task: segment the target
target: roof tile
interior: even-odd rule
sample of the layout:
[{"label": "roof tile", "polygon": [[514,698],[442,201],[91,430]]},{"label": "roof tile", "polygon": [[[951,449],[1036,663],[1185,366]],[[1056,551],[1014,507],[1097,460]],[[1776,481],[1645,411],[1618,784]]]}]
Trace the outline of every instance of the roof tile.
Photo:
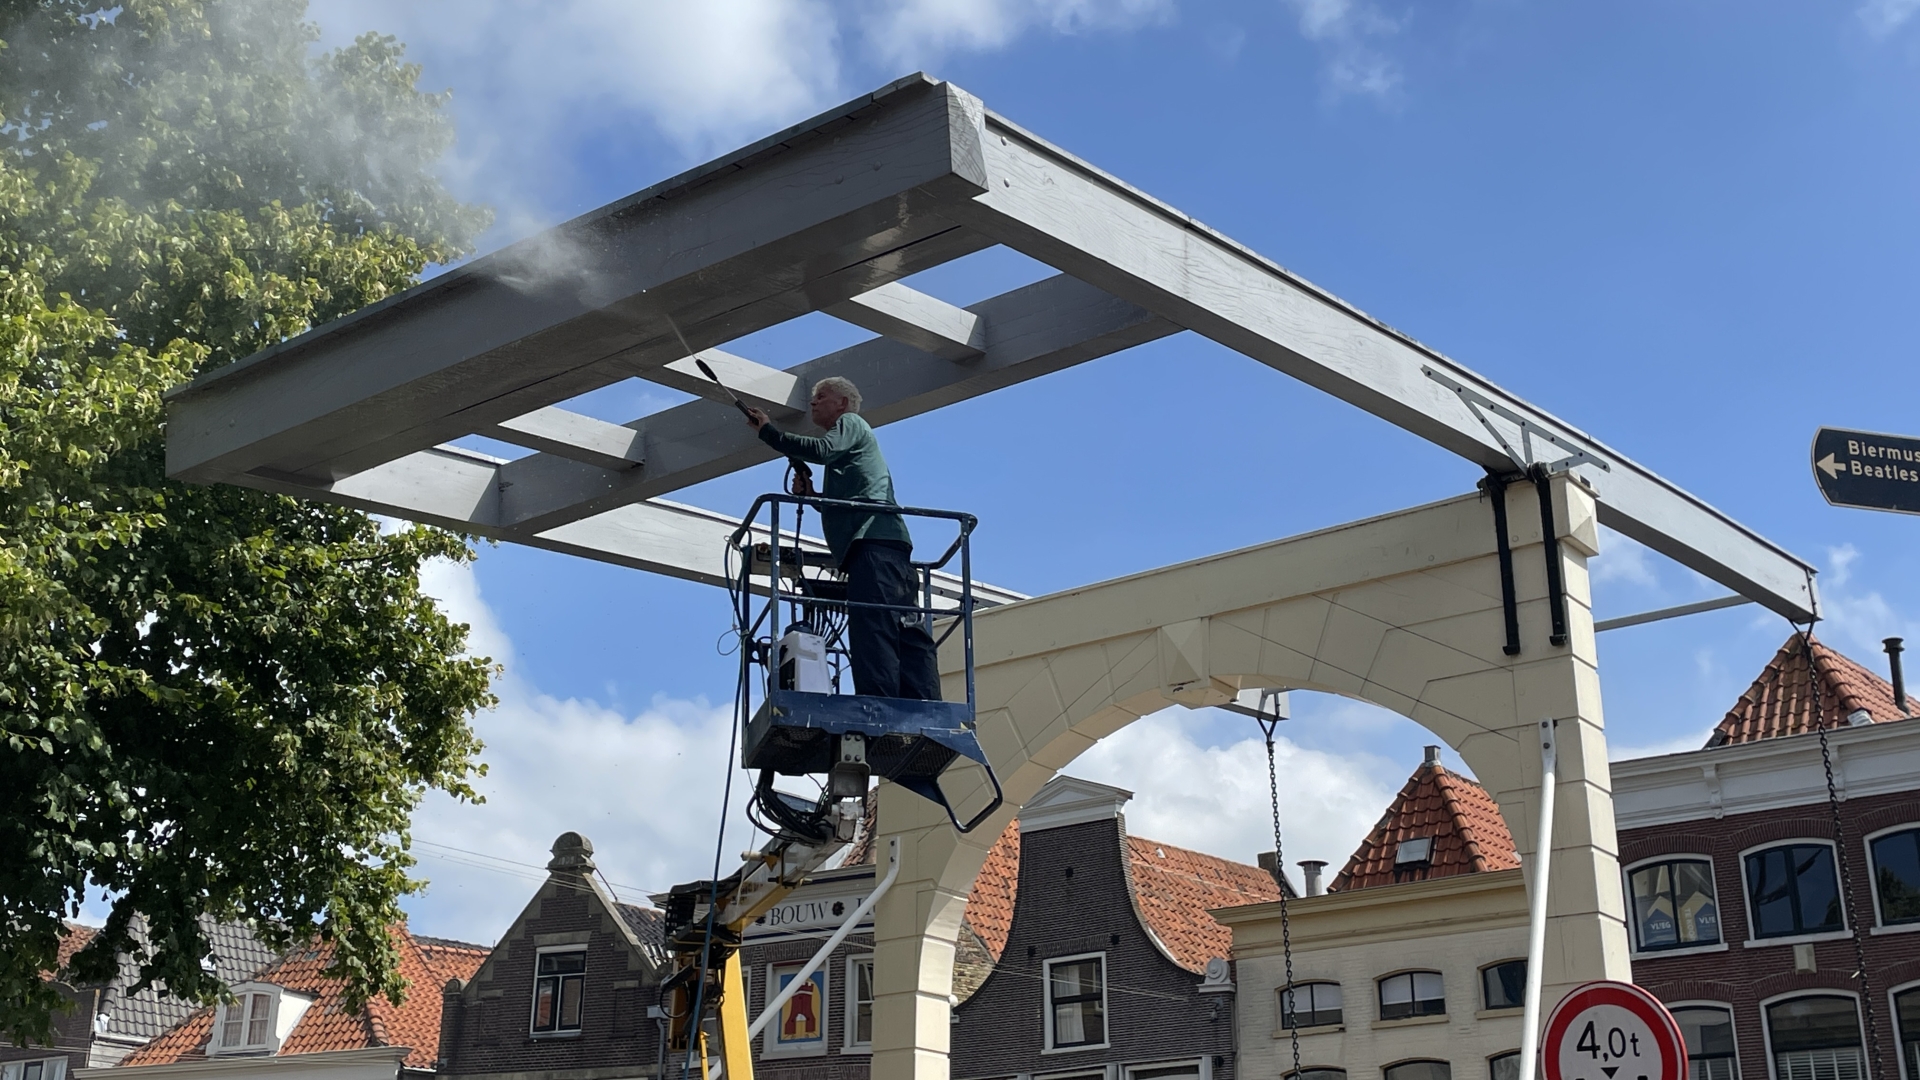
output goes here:
[{"label": "roof tile", "polygon": [[1181,966],[1196,973],[1203,972],[1209,959],[1228,956],[1232,942],[1232,931],[1212,918],[1208,910],[1279,900],[1282,890],[1274,876],[1264,869],[1138,837],[1127,836],[1133,894],[1147,926]]},{"label": "roof tile", "polygon": [[[1733,743],[1745,743],[1818,730],[1814,714],[1813,680],[1809,678],[1806,649],[1798,632],[1791,636],[1718,725],[1707,743],[1708,748]],[[1819,676],[1820,721],[1829,726],[1846,726],[1850,715],[1864,710],[1875,723],[1904,719],[1895,705],[1892,685],[1873,672],[1809,635],[1815,668]]]},{"label": "roof tile", "polygon": [[[1347,891],[1403,881],[1518,868],[1520,864],[1511,835],[1495,801],[1477,783],[1436,763],[1425,763],[1414,773],[1369,835],[1365,838],[1331,886],[1329,891]],[[1432,838],[1432,849],[1426,864],[1405,867],[1396,875],[1395,861],[1401,841]]]},{"label": "roof tile", "polygon": [[[415,940],[402,925],[392,930],[399,953],[399,973],[409,982],[408,994],[399,1006],[378,995],[357,1010],[346,1010],[343,1000],[345,981],[325,974],[334,957],[334,945],[324,942],[295,947],[250,980],[270,983],[315,999],[279,1049],[281,1056],[380,1046],[404,1046],[411,1049],[404,1062],[408,1068],[430,1069],[438,1055],[441,997],[438,990],[448,978],[470,978],[489,953],[486,947],[441,939]],[[205,1058],[216,1010],[205,1007],[122,1061],[127,1066],[162,1064]]]}]

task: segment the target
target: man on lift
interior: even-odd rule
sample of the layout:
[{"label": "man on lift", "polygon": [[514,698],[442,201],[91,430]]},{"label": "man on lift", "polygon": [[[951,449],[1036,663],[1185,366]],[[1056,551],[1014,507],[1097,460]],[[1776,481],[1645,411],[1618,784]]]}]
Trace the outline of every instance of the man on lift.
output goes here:
[{"label": "man on lift", "polygon": [[[823,497],[897,508],[891,476],[871,427],[858,413],[861,395],[851,381],[837,376],[823,379],[812,388],[809,418],[827,434],[818,438],[782,432],[760,409],[748,409],[748,420],[762,441],[784,456],[822,465],[825,470]],[[936,646],[918,614],[852,606],[849,612],[849,647],[855,692],[860,695],[929,700],[941,700]],[[890,512],[822,508],[820,514],[829,550],[847,576],[848,600],[856,604],[916,605],[917,586],[911,567],[912,538],[901,516]]]}]

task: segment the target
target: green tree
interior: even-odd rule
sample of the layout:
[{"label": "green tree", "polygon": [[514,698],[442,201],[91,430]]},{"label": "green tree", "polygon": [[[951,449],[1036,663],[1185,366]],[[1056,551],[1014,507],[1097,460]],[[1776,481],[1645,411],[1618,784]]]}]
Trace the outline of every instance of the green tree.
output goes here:
[{"label": "green tree", "polygon": [[114,900],[106,928],[70,965],[82,980],[111,976],[135,911],[147,917],[152,948],[135,953],[144,979],[201,1002],[223,990],[200,966],[209,949],[197,917],[252,919],[275,945],[317,932],[339,942],[337,967],[359,997],[403,990],[387,929],[409,891],[408,816],[429,788],[471,798],[478,746],[467,719],[489,703],[490,663],[464,655],[466,627],[450,623],[417,586],[423,561],[472,557],[463,538],[423,528],[384,529],[363,513],[241,489],[177,485],[164,476],[163,391],[206,367],[226,363],[408,287],[426,267],[465,255],[488,216],[451,198],[429,171],[452,141],[442,96],[423,94],[396,41],[371,35],[324,54],[298,0],[0,0],[0,522],[0,1030],[17,1040],[44,1036],[59,999],[40,978],[54,964],[63,922],[90,889]]}]

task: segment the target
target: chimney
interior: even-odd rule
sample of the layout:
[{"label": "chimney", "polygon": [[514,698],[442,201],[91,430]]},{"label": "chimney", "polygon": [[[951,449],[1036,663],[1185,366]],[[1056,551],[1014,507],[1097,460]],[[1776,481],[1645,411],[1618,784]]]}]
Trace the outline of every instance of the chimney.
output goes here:
[{"label": "chimney", "polygon": [[1437,745],[1429,745],[1424,748],[1425,752],[1424,765],[1430,767],[1436,767],[1441,765],[1441,747]]},{"label": "chimney", "polygon": [[1278,862],[1276,852],[1268,851],[1259,853],[1256,857],[1256,862],[1261,869],[1267,871],[1283,889],[1288,890],[1289,895],[1298,895],[1293,893],[1291,884],[1286,878],[1283,871]]},{"label": "chimney", "polygon": [[1903,639],[1899,637],[1889,637],[1883,641],[1890,663],[1891,680],[1896,707],[1903,716],[1911,715],[1907,702],[1904,684],[1901,657],[1903,650]]},{"label": "chimney", "polygon": [[1302,868],[1305,896],[1319,896],[1325,893],[1322,878],[1322,872],[1327,863],[1323,860],[1302,860],[1297,864]]}]

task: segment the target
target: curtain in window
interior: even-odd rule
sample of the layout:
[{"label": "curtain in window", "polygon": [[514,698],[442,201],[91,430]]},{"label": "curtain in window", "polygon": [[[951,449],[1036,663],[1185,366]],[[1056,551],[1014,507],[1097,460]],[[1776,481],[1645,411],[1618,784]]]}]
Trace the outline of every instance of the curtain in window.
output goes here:
[{"label": "curtain in window", "polygon": [[1096,1044],[1105,1042],[1102,961],[1096,957],[1085,960],[1055,964],[1050,968],[1049,991],[1053,1013],[1053,1037],[1055,1047]]}]

